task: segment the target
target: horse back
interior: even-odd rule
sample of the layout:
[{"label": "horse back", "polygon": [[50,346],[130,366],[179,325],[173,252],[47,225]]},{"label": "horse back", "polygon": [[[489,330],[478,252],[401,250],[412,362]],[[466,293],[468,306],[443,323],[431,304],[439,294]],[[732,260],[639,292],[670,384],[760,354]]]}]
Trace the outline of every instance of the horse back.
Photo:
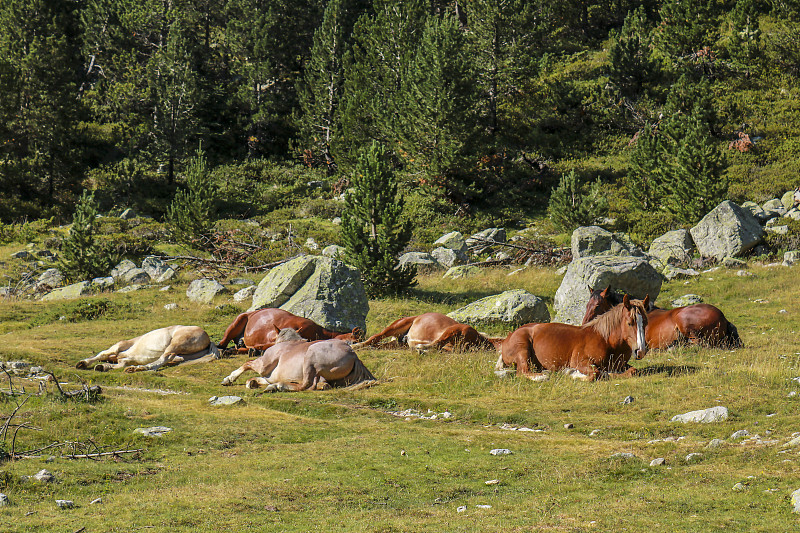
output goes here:
[{"label": "horse back", "polygon": [[431,312],[423,314],[416,317],[407,333],[408,338],[417,340],[430,342],[436,339],[448,328],[459,323],[453,319],[443,314]]}]

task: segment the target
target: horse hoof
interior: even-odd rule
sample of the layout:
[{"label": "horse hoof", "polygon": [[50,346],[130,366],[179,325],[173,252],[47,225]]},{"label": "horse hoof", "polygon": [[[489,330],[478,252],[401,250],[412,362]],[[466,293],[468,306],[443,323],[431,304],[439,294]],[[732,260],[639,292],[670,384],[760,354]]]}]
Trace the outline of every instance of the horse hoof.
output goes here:
[{"label": "horse hoof", "polygon": [[126,373],[134,373],[138,371],[138,367],[132,366],[128,367],[126,367],[124,371]]},{"label": "horse hoof", "polygon": [[107,369],[106,368],[104,364],[99,364],[94,367],[94,370],[99,372],[103,372]]},{"label": "horse hoof", "polygon": [[76,369],[86,369],[88,365],[87,364],[85,361],[79,361],[76,365]]},{"label": "horse hoof", "polygon": [[253,379],[246,381],[246,388],[252,390],[260,388],[258,382]]}]

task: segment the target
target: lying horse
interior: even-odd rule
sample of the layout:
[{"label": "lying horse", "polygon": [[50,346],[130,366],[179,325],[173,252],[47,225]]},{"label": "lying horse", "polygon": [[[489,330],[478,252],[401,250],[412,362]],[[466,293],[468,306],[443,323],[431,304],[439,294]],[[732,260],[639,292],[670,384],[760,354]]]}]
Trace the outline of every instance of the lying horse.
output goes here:
[{"label": "lying horse", "polygon": [[[665,349],[682,341],[710,346],[738,348],[743,346],[736,327],[726,319],[721,310],[711,304],[698,304],[666,310],[657,307],[651,304],[648,308],[648,325],[646,329],[646,339],[649,346],[654,349]],[[583,324],[604,313],[623,300],[623,295],[608,288],[602,290],[589,288],[590,296]]]},{"label": "lying horse", "polygon": [[165,365],[172,365],[184,362],[204,362],[219,358],[219,351],[206,332],[201,327],[176,325],[154,330],[135,338],[118,342],[95,356],[79,361],[75,368],[86,369],[98,362],[107,361],[113,364],[103,363],[98,364],[93,368],[98,371],[125,368],[125,372],[133,372],[158,369]]},{"label": "lying horse", "polygon": [[[501,344],[500,355],[495,368],[498,372],[515,363],[517,373],[535,381],[542,381],[548,378],[542,370],[552,371],[574,369],[573,378],[591,381],[610,373],[618,374],[624,377],[633,376],[637,370],[627,364],[633,354],[638,360],[644,357],[648,349],[645,339],[645,328],[647,324],[646,306],[650,299],[632,302],[626,295],[622,303],[600,317],[582,326],[554,323],[528,324],[512,332]],[[529,364],[535,368],[533,373],[530,369]]]},{"label": "lying horse", "polygon": [[253,389],[266,384],[266,392],[284,391],[321,390],[334,386],[348,386],[376,379],[367,369],[347,342],[337,339],[308,342],[292,329],[286,328],[277,332],[275,344],[265,351],[259,358],[249,361],[223,379],[222,386],[231,385],[244,371],[251,370],[257,372],[262,377],[252,378],[246,382],[246,388]]},{"label": "lying horse", "polygon": [[379,333],[370,337],[366,341],[353,345],[353,349],[375,345],[385,338],[395,337],[400,345],[405,344],[411,348],[422,349],[433,348],[451,350],[457,345],[470,348],[493,350],[503,339],[487,338],[468,325],[459,323],[443,314],[439,313],[427,313],[420,315],[398,319]]},{"label": "lying horse", "polygon": [[265,308],[241,314],[229,325],[218,344],[219,348],[226,348],[229,342],[234,341],[238,353],[248,353],[250,348],[264,350],[274,345],[277,332],[286,328],[294,329],[302,338],[310,341],[330,339],[339,339],[345,341],[355,342],[361,339],[364,333],[358,328],[354,328],[351,332],[341,333],[328,330],[308,319],[297,316],[287,311],[276,308]]}]

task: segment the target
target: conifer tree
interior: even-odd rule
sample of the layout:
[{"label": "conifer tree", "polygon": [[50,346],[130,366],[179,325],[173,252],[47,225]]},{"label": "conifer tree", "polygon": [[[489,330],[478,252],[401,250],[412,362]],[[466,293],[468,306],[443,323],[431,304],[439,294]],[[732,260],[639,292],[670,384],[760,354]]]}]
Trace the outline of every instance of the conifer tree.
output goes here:
[{"label": "conifer tree", "polygon": [[98,208],[94,197],[94,193],[84,190],[79,200],[69,232],[62,244],[59,262],[59,266],[68,278],[81,281],[91,279],[107,273],[114,259],[96,242],[95,237],[97,230],[96,218],[98,213]]},{"label": "conifer tree", "polygon": [[385,149],[374,141],[371,146],[360,153],[351,182],[353,190],[347,194],[342,218],[342,239],[352,263],[360,270],[367,294],[371,297],[399,294],[415,283],[416,268],[398,268],[398,257],[411,239],[411,222],[402,219],[404,201],[398,194],[398,185],[386,160]]},{"label": "conifer tree", "polygon": [[622,28],[618,37],[614,39],[609,49],[609,78],[621,96],[634,97],[640,93],[647,82],[653,79],[657,70],[656,62],[651,58],[649,31],[643,6],[639,6],[636,10],[630,11],[626,17]]},{"label": "conifer tree", "polygon": [[647,124],[639,133],[629,161],[627,184],[626,192],[628,197],[635,209],[645,212],[655,209],[660,205],[660,201],[664,194],[663,187],[664,183],[663,174],[665,164],[664,160],[666,155],[661,145],[661,137],[654,125]]},{"label": "conifer tree", "polygon": [[167,211],[166,220],[171,227],[177,240],[186,244],[196,244],[208,233],[215,220],[215,211],[216,189],[207,171],[205,155],[203,151],[199,149],[194,157],[190,159],[185,175],[185,188],[178,191]]},{"label": "conifer tree", "polygon": [[561,176],[558,186],[552,191],[548,207],[548,213],[555,226],[562,231],[571,231],[580,226],[592,224],[606,209],[607,203],[602,193],[599,179],[591,184],[582,186],[574,171]]}]

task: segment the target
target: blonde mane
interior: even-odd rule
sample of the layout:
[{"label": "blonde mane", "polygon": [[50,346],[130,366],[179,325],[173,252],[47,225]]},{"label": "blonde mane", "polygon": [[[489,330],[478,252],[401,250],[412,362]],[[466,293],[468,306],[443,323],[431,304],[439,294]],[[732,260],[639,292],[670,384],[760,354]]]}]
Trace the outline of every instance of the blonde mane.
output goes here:
[{"label": "blonde mane", "polygon": [[[607,340],[618,327],[626,311],[624,304],[618,304],[610,310],[586,323],[583,328],[592,328],[600,335]],[[631,308],[637,308],[645,319],[647,315],[641,300],[630,300]]]}]

